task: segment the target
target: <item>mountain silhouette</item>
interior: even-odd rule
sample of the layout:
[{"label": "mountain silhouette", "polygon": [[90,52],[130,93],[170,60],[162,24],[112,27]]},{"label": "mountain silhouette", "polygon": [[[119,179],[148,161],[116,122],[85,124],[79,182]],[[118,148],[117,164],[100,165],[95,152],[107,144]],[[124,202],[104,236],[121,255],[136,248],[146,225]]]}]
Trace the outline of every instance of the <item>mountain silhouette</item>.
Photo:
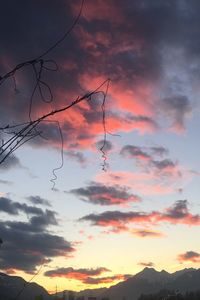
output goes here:
[{"label": "mountain silhouette", "polygon": [[182,293],[189,291],[195,291],[200,289],[200,270],[189,269],[185,269],[171,274],[163,270],[159,272],[152,268],[145,268],[143,271],[128,279],[127,280],[109,288],[105,293],[111,300],[121,300],[124,298],[127,300],[137,300],[141,294],[151,294],[158,292],[163,289],[178,290]]},{"label": "mountain silhouette", "polygon": [[[2,300],[6,300],[15,299],[20,293],[20,295],[17,299],[21,300],[25,300],[29,299],[30,300],[34,300],[36,296],[42,296],[44,300],[50,300],[51,298],[50,296],[44,288],[37,284],[33,282],[34,283],[27,283],[23,278],[16,276],[10,276],[3,273],[0,273],[0,299]],[[22,289],[24,291],[21,293]]]},{"label": "mountain silhouette", "polygon": [[[137,300],[141,294],[153,294],[157,293],[161,290],[166,289],[164,290],[178,291],[183,294],[189,291],[196,291],[200,290],[200,269],[184,269],[171,274],[163,270],[159,272],[152,268],[145,268],[144,270],[124,281],[110,287],[111,288],[88,289],[78,292],[74,292],[75,298],[85,297],[86,300],[90,297],[94,297],[98,300],[105,298],[109,298],[111,300],[120,300],[124,299],[129,300]],[[53,299],[55,295],[49,295],[45,289],[36,283],[28,283],[20,277],[7,275],[3,273],[0,273],[0,299],[5,300],[13,299],[25,285],[25,287],[19,299],[24,300],[28,299],[33,300],[37,296],[42,295],[44,300],[48,300]],[[67,298],[69,291],[65,290]],[[57,294],[62,296],[63,292]]]}]

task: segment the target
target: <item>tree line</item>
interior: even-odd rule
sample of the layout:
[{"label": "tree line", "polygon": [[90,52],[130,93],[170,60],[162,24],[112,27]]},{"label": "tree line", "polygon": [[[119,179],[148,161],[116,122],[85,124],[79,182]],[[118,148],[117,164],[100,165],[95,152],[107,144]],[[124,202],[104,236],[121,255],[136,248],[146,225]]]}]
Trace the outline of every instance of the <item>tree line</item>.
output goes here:
[{"label": "tree line", "polygon": [[138,299],[139,300],[200,300],[200,290],[198,291],[191,292],[187,292],[184,294],[179,293],[181,292],[173,291],[163,290],[159,292],[160,293],[146,295],[142,294],[141,295]]}]

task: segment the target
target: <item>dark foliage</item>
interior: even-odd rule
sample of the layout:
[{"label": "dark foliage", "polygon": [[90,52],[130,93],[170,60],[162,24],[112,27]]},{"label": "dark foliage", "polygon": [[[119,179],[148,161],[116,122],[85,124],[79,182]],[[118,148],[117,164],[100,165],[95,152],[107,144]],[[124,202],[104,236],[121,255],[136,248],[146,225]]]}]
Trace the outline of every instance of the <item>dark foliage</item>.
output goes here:
[{"label": "dark foliage", "polygon": [[185,293],[184,295],[180,293],[177,291],[161,290],[159,293],[146,295],[142,294],[138,299],[139,300],[199,300],[200,298],[200,291],[190,292]]}]

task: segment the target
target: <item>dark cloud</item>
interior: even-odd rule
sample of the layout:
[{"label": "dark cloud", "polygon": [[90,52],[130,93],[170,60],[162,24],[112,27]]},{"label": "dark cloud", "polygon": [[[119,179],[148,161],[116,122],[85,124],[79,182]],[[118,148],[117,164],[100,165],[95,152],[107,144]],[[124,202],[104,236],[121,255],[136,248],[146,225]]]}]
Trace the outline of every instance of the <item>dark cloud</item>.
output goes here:
[{"label": "dark cloud", "polygon": [[101,267],[94,269],[89,269],[83,268],[79,269],[75,269],[71,267],[67,267],[69,268],[61,268],[53,270],[47,271],[43,274],[46,276],[53,277],[62,277],[69,278],[73,279],[82,280],[85,278],[88,278],[88,276],[98,276],[106,272],[110,272],[110,270],[106,268]]},{"label": "dark cloud", "polygon": [[129,145],[124,146],[121,150],[120,153],[120,154],[126,157],[131,158],[144,159],[149,159],[151,158],[150,155],[142,150],[141,147]]},{"label": "dark cloud", "polygon": [[[181,177],[182,173],[181,168],[178,163],[173,161],[169,158],[163,158],[163,156],[167,155],[168,151],[165,147],[161,146],[148,147],[144,147],[132,145],[126,145],[121,149],[120,153],[123,157],[133,159],[137,162],[137,166],[139,167],[146,172],[152,172],[156,178],[164,178]],[[163,159],[160,158],[162,157]]]},{"label": "dark cloud", "polygon": [[34,232],[39,232],[44,230],[50,225],[58,225],[58,223],[55,217],[55,212],[48,210],[44,211],[46,212],[42,212],[42,214],[38,216],[34,216],[30,218],[28,223],[26,222],[21,222],[13,221],[11,222],[7,221],[7,223],[10,227],[14,229],[15,228],[21,231]]},{"label": "dark cloud", "polygon": [[[21,167],[21,164],[19,159],[13,154],[10,155],[5,159],[3,163],[0,164],[0,171],[3,170],[1,171],[6,171],[14,168],[18,168]],[[6,155],[7,154],[2,155],[1,153],[1,159],[3,159]]]},{"label": "dark cloud", "polygon": [[188,117],[192,110],[191,104],[186,96],[182,95],[177,95],[175,96],[163,99],[162,106],[163,104],[163,108],[168,118],[169,117],[171,119],[172,123],[172,127],[173,127],[178,130],[183,130],[185,127],[185,121],[187,117]]},{"label": "dark cloud", "polygon": [[169,159],[164,159],[160,161],[155,160],[155,158],[165,156],[168,154],[168,150],[165,147],[161,146],[148,147],[146,146],[144,147],[132,145],[126,145],[121,149],[120,154],[123,156],[129,158],[133,158],[139,160],[146,160],[147,162],[148,163],[153,165],[159,169],[166,168],[164,167],[170,166],[174,166],[175,164]]},{"label": "dark cloud", "polygon": [[103,146],[103,150],[106,152],[110,151],[111,149],[112,151],[113,146],[111,142],[109,141],[107,141],[101,140],[97,142],[96,145],[97,149],[100,150]]},{"label": "dark cloud", "polygon": [[[15,229],[15,228],[22,231],[33,232],[39,232],[43,230],[49,226],[50,225],[57,225],[56,214],[54,211],[48,210],[43,211],[42,209],[36,207],[30,206],[16,202],[12,202],[11,200],[7,198],[1,197],[0,200],[0,212],[4,212],[9,214],[12,215],[19,215],[19,213],[23,212],[29,216],[29,222],[15,221],[9,221],[5,222],[9,227]],[[32,216],[30,218],[30,215],[34,215]]]},{"label": "dark cloud", "polygon": [[55,212],[50,210],[43,211],[42,209],[28,205],[24,203],[15,202],[5,197],[0,197],[0,211],[8,214],[11,216],[21,215],[22,212],[28,215],[28,221],[0,221],[0,235],[4,243],[1,249],[1,254],[0,263],[2,269],[16,269],[23,270],[27,272],[33,272],[37,266],[42,264],[53,257],[60,256],[65,256],[75,250],[72,244],[64,239],[63,237],[49,233],[49,227],[53,225],[58,225]]},{"label": "dark cloud", "polygon": [[0,256],[1,269],[16,269],[31,273],[34,272],[37,266],[41,265],[50,259],[54,257],[61,256],[65,256],[71,253],[75,250],[72,244],[64,239],[63,237],[46,232],[41,230],[41,227],[39,232],[30,232],[27,225],[25,230],[16,226],[16,222],[1,222],[0,231],[0,235],[4,243],[1,249],[1,258]]},{"label": "dark cloud", "polygon": [[73,189],[69,192],[71,193],[78,196],[81,200],[91,203],[95,204],[106,205],[115,205],[120,204],[124,205],[130,202],[136,202],[141,200],[142,199],[138,196],[130,193],[128,188],[119,186],[119,185],[108,186],[101,184],[93,182],[91,182],[91,184],[85,188],[81,188]]},{"label": "dark cloud", "polygon": [[23,212],[27,214],[39,215],[40,217],[43,213],[44,212],[40,209],[36,207],[32,206],[28,206],[28,205],[24,203],[22,204],[18,202],[14,202],[8,198],[4,197],[0,197],[0,212],[5,212],[12,215],[17,215],[21,212]]},{"label": "dark cloud", "polygon": [[169,168],[174,168],[176,165],[172,160],[168,159],[163,159],[165,160],[158,161],[154,161],[154,160],[151,162],[153,166],[157,168],[159,170],[163,170]]},{"label": "dark cloud", "polygon": [[82,164],[86,163],[86,159],[83,153],[79,151],[69,150],[70,151],[66,151],[65,154],[69,159],[72,159],[80,163],[81,164]]},{"label": "dark cloud", "polygon": [[4,242],[1,251],[1,256],[0,261],[2,269],[16,269],[23,270],[27,272],[33,272],[37,266],[42,264],[53,257],[60,256],[65,256],[75,250],[72,244],[61,237],[48,232],[49,227],[53,225],[58,225],[55,212],[48,210],[43,211],[42,209],[24,204],[14,202],[7,198],[1,197],[0,200],[0,212],[4,212],[15,216],[21,214],[22,211],[29,216],[28,221],[0,221],[0,236]]},{"label": "dark cloud", "polygon": [[172,208],[167,209],[167,211],[166,215],[170,217],[171,218],[175,219],[179,219],[183,218],[187,216],[189,212],[188,207],[188,201],[186,200],[180,200],[176,202]]},{"label": "dark cloud", "polygon": [[28,200],[32,203],[36,205],[42,205],[51,206],[49,202],[50,201],[45,200],[47,199],[42,198],[39,196],[31,196],[27,197],[27,199]]},{"label": "dark cloud", "polygon": [[96,278],[90,277],[87,278],[82,280],[83,283],[93,285],[103,284],[110,283],[114,283],[116,281],[124,281],[130,278],[131,276],[132,278],[132,275],[126,274],[118,274],[118,275],[103,277]]},{"label": "dark cloud", "polygon": [[[17,64],[36,57],[41,54],[56,41],[60,38],[73,22],[74,18],[70,12],[70,2],[60,0],[55,4],[43,0],[38,11],[38,6],[33,0],[28,3],[24,1],[16,5],[8,1],[1,9],[0,23],[4,23],[8,32],[13,33],[9,35],[2,33],[1,64],[2,72],[7,72]],[[27,121],[29,108],[30,99],[34,84],[34,73],[31,66],[17,72],[15,77],[18,91],[18,93],[15,93],[13,83],[9,81],[2,86],[0,90],[1,114],[1,125],[5,125],[13,123]],[[73,70],[67,70],[67,60],[73,61],[74,52],[73,48],[78,49],[76,42],[72,34],[68,36],[67,50],[65,42],[61,48],[55,49],[52,54],[52,58],[55,59],[58,65],[62,65],[59,72],[59,76],[54,72],[48,72],[46,68],[42,75],[42,80],[50,86],[54,97],[58,98],[57,107],[66,105],[77,97],[80,90],[77,80],[77,74],[73,74]],[[43,123],[39,126],[45,137],[50,140],[53,145],[60,143],[60,136],[55,123],[47,124]],[[37,90],[33,100],[32,119],[43,113],[53,109],[42,101],[42,100]],[[71,140],[75,141],[74,135],[69,135],[73,122],[64,121],[63,128],[63,134],[65,138],[71,136]],[[48,142],[40,138],[34,139],[34,144],[46,146]],[[5,15],[9,15],[12,21],[15,30],[13,31]],[[58,89],[63,92],[62,96],[56,97]],[[55,67],[52,63],[48,63],[46,67]],[[48,93],[43,84],[43,93]],[[79,55],[75,58],[77,63]],[[68,129],[65,136],[65,128]],[[56,22],[53,27],[52,22]],[[72,45],[69,47],[69,41]],[[64,97],[65,91],[67,96]]]},{"label": "dark cloud", "polygon": [[140,262],[137,264],[143,267],[154,267],[155,266],[153,262]]},{"label": "dark cloud", "polygon": [[[18,214],[18,209],[16,203],[14,206],[11,200],[7,198],[1,197],[0,200],[0,211],[15,215]],[[19,202],[18,204],[20,205]]]},{"label": "dark cloud", "polygon": [[152,151],[154,155],[162,156],[167,155],[169,151],[164,147],[162,146],[153,146],[155,147],[150,147],[151,152]]},{"label": "dark cloud", "polygon": [[181,263],[185,262],[189,262],[198,263],[200,262],[200,253],[198,253],[194,251],[188,251],[186,252],[177,256],[179,257],[177,258]]},{"label": "dark cloud", "polygon": [[98,214],[90,214],[85,216],[80,219],[80,221],[89,221],[93,224],[91,225],[107,227],[114,225],[112,226],[116,227],[114,226],[124,229],[126,229],[126,225],[123,223],[128,224],[126,223],[130,221],[134,222],[134,219],[137,223],[141,218],[141,221],[146,219],[146,216],[148,219],[148,214],[143,213],[139,212],[130,212],[110,211],[105,211],[105,212]]}]

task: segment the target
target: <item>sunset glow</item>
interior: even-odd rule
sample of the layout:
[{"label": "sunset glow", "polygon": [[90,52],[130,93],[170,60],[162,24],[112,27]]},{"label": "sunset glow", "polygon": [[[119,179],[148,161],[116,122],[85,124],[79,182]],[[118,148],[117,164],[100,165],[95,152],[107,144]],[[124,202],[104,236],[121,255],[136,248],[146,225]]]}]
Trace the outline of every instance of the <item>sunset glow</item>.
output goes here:
[{"label": "sunset glow", "polygon": [[[0,91],[0,158],[6,158],[0,165],[0,237],[3,242],[0,249],[0,272],[24,277],[28,281],[35,273],[34,281],[43,286],[50,292],[69,290],[79,291],[88,288],[108,287],[129,278],[146,267],[173,272],[186,268],[198,268],[200,263],[200,216],[199,195],[200,167],[199,152],[200,104],[199,100],[200,64],[199,42],[200,24],[200,1],[114,0],[84,0],[81,7],[81,0],[63,0],[21,1],[3,1],[1,8]],[[21,144],[17,141],[25,135],[24,126],[51,112],[50,116],[41,120],[27,135],[28,141]],[[7,142],[18,131],[15,141],[16,150]],[[59,113],[54,112],[73,103],[72,107]],[[77,102],[85,95],[84,101]],[[29,62],[21,67],[21,62]]]}]

